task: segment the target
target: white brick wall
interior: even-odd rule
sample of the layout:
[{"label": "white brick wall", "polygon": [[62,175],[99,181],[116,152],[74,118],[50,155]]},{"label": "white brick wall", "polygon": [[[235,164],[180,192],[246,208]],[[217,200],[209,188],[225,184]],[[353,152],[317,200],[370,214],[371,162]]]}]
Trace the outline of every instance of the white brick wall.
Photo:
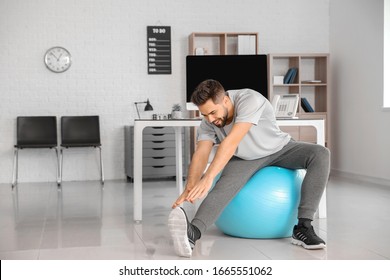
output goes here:
[{"label": "white brick wall", "polygon": [[[173,103],[185,103],[185,57],[188,51],[188,35],[195,31],[210,31],[233,32],[254,31],[259,32],[259,45],[262,53],[277,52],[329,52],[329,1],[298,0],[294,1],[250,0],[235,1],[201,0],[195,1],[173,0],[164,1],[150,0],[82,0],[37,0],[33,1],[19,0],[0,0],[0,182],[10,182],[11,178],[16,119],[17,115],[55,115],[59,118],[64,115],[100,114],[106,179],[124,179],[124,157],[123,126],[132,123],[136,113],[133,102],[143,101],[148,97],[155,109],[155,113],[168,113]],[[147,75],[146,30],[147,25],[167,25],[172,27],[172,75]],[[54,181],[55,175],[54,154],[47,151],[21,151],[20,156],[19,181]],[[86,150],[66,151],[64,161],[64,180],[93,180],[99,178],[97,152]],[[58,45],[66,48],[72,53],[73,63],[67,73],[55,74],[46,69],[43,62],[44,53],[49,48]]]}]

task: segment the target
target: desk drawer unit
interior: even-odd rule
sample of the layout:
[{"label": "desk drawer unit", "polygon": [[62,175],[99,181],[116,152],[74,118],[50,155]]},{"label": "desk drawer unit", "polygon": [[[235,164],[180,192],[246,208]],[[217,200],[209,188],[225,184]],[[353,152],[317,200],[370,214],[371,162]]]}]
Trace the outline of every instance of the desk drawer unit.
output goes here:
[{"label": "desk drawer unit", "polygon": [[[175,177],[176,175],[175,138],[175,130],[171,127],[148,127],[143,130],[143,149],[142,153],[143,157],[143,179],[154,178]],[[134,154],[133,150],[134,136],[134,131],[133,126],[125,126],[125,171],[127,178],[131,181],[133,181],[134,172],[133,163]],[[184,173],[187,168],[183,168]],[[183,146],[184,148],[184,143],[182,141]]]}]

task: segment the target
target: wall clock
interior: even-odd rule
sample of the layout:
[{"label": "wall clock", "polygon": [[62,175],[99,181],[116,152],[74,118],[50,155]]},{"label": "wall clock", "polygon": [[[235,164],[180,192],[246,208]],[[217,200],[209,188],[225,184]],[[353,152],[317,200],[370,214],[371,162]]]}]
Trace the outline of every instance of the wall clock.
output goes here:
[{"label": "wall clock", "polygon": [[69,51],[62,47],[57,46],[51,48],[45,53],[44,60],[46,67],[50,70],[56,73],[60,73],[65,71],[68,70],[71,65],[72,61],[71,60],[71,55]]}]

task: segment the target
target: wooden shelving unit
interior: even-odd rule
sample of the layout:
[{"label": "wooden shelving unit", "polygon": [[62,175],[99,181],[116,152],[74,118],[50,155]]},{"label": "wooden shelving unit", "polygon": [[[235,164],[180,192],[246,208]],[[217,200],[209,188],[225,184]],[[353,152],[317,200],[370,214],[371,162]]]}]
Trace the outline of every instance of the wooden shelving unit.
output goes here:
[{"label": "wooden shelving unit", "polygon": [[196,55],[196,48],[204,48],[204,55],[221,55],[238,54],[238,46],[239,36],[243,35],[246,36],[253,36],[253,41],[255,45],[255,51],[254,55],[258,53],[258,33],[254,32],[194,32],[189,35],[189,55]]},{"label": "wooden shelving unit", "polygon": [[[329,70],[329,54],[325,53],[315,54],[309,54],[268,54],[268,61],[269,97],[270,101],[276,94],[298,94],[300,98],[297,117],[307,119],[324,119],[326,124],[326,146],[330,147],[329,138],[329,123],[328,125],[330,77]],[[315,129],[310,127],[304,127],[288,128],[286,127],[282,129],[289,133],[297,140],[311,142],[316,142],[315,133]],[[274,84],[274,76],[283,76],[287,73],[288,69],[293,67],[297,68],[298,72],[292,84]],[[305,112],[301,104],[301,98],[305,97],[313,108],[315,112]]]}]

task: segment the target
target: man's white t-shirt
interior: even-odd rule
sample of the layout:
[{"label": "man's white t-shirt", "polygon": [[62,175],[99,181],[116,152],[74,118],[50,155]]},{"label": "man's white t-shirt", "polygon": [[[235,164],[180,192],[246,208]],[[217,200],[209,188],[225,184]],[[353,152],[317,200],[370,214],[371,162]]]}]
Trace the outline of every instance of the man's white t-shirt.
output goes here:
[{"label": "man's white t-shirt", "polygon": [[290,135],[280,130],[277,124],[273,108],[269,101],[262,94],[250,89],[242,89],[240,90],[231,90],[227,91],[229,97],[234,107],[234,115],[232,123],[222,128],[219,128],[203,119],[197,133],[197,141],[210,140],[218,145],[227,136],[235,123],[245,122],[254,124],[239,144],[234,155],[245,160],[252,160],[268,156],[277,152],[283,148],[291,139]]}]

